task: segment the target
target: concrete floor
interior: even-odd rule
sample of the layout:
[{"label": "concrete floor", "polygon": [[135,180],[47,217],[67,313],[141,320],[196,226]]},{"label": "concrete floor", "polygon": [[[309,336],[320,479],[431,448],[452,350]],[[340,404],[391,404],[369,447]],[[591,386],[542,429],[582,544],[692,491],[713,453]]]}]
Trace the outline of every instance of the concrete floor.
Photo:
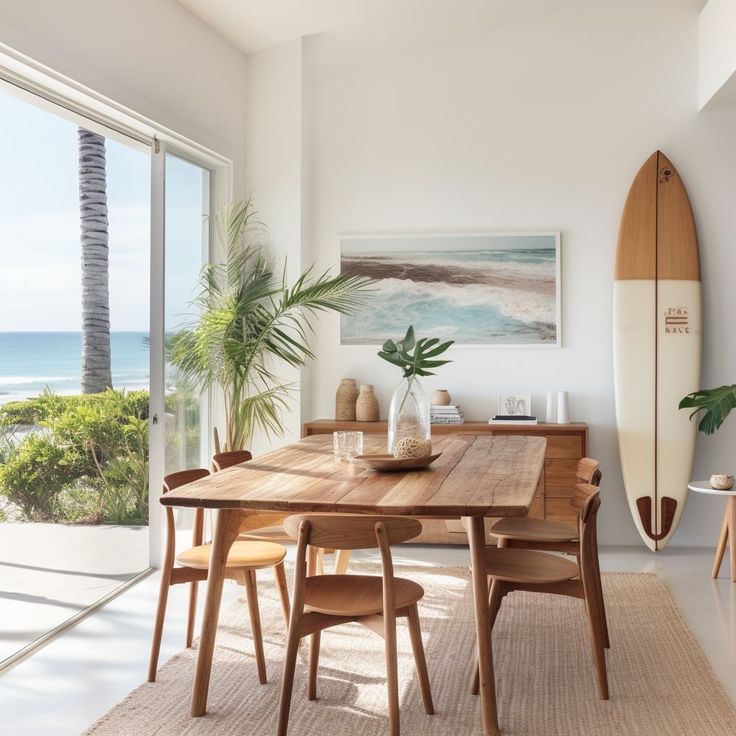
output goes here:
[{"label": "concrete floor", "polygon": [[[152,575],[130,589],[19,664],[0,674],[0,710],[3,719],[0,731],[8,736],[77,735],[145,680],[153,617],[158,591],[158,575]],[[730,698],[736,703],[736,584],[729,583],[727,560],[719,580],[711,582],[710,573],[713,550],[701,548],[668,548],[656,556],[643,548],[619,548],[602,549],[601,564],[603,571],[636,571],[656,573],[669,588],[687,624],[694,634]],[[187,586],[172,588],[161,656],[161,663],[183,647]],[[398,567],[402,559],[438,565],[464,565],[469,561],[467,548],[407,545],[395,550],[395,561]],[[241,595],[239,586],[226,583],[222,606]]]},{"label": "concrete floor", "polygon": [[1,523],[0,528],[0,663],[113,591],[126,581],[147,568],[149,556],[148,527],[134,526],[78,526],[40,523]]}]

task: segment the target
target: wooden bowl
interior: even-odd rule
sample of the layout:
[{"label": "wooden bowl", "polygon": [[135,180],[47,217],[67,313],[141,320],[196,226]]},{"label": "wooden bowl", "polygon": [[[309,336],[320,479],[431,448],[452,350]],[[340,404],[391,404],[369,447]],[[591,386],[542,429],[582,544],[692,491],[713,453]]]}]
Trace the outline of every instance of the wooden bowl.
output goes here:
[{"label": "wooden bowl", "polygon": [[417,458],[407,458],[399,459],[390,454],[366,454],[357,456],[353,458],[354,461],[364,466],[377,471],[390,472],[424,468],[428,466],[438,458],[443,453],[436,453]]}]

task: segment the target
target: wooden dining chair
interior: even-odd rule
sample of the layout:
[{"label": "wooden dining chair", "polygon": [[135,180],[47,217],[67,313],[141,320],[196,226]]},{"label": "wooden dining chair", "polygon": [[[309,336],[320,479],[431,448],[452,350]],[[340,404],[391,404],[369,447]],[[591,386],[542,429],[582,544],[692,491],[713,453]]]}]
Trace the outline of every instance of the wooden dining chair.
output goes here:
[{"label": "wooden dining chair", "polygon": [[[292,541],[283,528],[283,522],[289,514],[281,514],[277,512],[263,512],[262,516],[266,525],[259,528],[252,527],[250,531],[242,531],[239,538],[252,540],[281,542]],[[246,450],[220,452],[213,455],[212,460],[213,472],[217,472],[251,460],[253,455]],[[347,572],[350,551],[338,551],[335,560],[335,572],[340,574]],[[333,550],[319,550],[316,556],[310,558],[320,574],[324,572],[324,553],[332,554]],[[242,512],[246,514],[250,512]]]},{"label": "wooden dining chair", "polygon": [[[591,637],[594,662],[597,672],[600,699],[609,700],[605,653],[605,616],[602,596],[599,585],[600,575],[598,565],[597,528],[597,515],[600,504],[599,487],[589,484],[577,484],[570,502],[578,510],[578,552],[576,561],[560,555],[538,550],[491,547],[487,547],[484,553],[487,574],[491,583],[489,600],[490,624],[492,629],[504,596],[516,590],[563,595],[580,598],[585,601]],[[477,667],[472,687],[473,694],[478,694],[479,681]]]},{"label": "wooden dining chair", "polygon": [[[491,528],[491,534],[497,537],[497,546],[521,549],[530,549],[560,552],[578,556],[580,550],[578,532],[576,525],[525,517],[507,517],[495,523]],[[577,483],[600,486],[602,475],[599,462],[591,458],[583,458],[577,463],[576,472]],[[594,560],[599,598],[603,606],[603,596],[598,557]],[[604,607],[604,633],[605,647],[610,648],[607,618]]]},{"label": "wooden dining chair", "polygon": [[[207,579],[210,558],[211,544],[203,544],[203,508],[196,508],[193,529],[193,546],[176,556],[176,531],[173,508],[166,505],[166,544],[148,673],[148,682],[154,682],[156,675],[169,589],[173,585],[190,583],[186,639],[186,648],[192,647],[196,612],[198,583]],[[286,552],[285,546],[268,541],[243,541],[238,540],[232,546],[228,555],[226,576],[244,584],[252,630],[259,679],[262,684],[267,681],[260,620],[255,571],[267,567],[273,567],[285,622],[288,628],[290,605],[283,563]],[[167,493],[181,486],[210,475],[207,469],[201,468],[176,472],[165,477],[163,492]],[[242,520],[246,527],[248,522],[259,523],[257,518]]]},{"label": "wooden dining chair", "polygon": [[[297,654],[301,638],[310,636],[308,683],[308,699],[316,700],[318,664],[321,630],[344,623],[357,622],[384,637],[388,690],[389,732],[391,736],[398,736],[400,729],[396,621],[400,617],[406,617],[425,711],[431,715],[434,711],[421,634],[417,603],[424,595],[424,589],[414,581],[394,576],[390,545],[412,539],[421,533],[421,523],[411,518],[329,514],[309,514],[289,517],[284,524],[287,532],[298,541],[294,582],[294,595],[284,664],[278,726],[278,736],[286,736]],[[330,548],[338,550],[380,549],[383,575],[308,575],[308,549]]]}]

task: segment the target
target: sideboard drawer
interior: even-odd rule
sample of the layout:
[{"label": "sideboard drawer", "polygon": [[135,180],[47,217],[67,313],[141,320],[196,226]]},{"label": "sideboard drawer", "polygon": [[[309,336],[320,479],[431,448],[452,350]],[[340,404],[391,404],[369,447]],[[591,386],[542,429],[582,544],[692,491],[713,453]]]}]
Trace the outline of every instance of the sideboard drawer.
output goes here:
[{"label": "sideboard drawer", "polygon": [[547,441],[546,458],[573,458],[578,459],[583,457],[583,438],[579,435],[552,435],[547,437]]},{"label": "sideboard drawer", "polygon": [[579,458],[569,459],[556,458],[545,460],[545,471],[546,493],[547,497],[564,497],[568,498],[572,495],[576,481],[577,483],[576,471]]},{"label": "sideboard drawer", "polygon": [[545,519],[550,520],[575,524],[577,517],[574,508],[571,506],[569,497],[565,498],[553,498],[547,497],[545,500]]}]

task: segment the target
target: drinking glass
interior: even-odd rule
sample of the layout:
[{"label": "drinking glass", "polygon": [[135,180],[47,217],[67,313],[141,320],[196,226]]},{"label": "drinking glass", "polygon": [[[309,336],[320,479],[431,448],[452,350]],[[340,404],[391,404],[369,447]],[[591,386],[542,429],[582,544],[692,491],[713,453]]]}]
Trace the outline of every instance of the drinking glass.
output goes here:
[{"label": "drinking glass", "polygon": [[338,431],[333,433],[333,446],[335,462],[351,462],[355,456],[362,454],[363,450],[363,433],[359,431]]}]

